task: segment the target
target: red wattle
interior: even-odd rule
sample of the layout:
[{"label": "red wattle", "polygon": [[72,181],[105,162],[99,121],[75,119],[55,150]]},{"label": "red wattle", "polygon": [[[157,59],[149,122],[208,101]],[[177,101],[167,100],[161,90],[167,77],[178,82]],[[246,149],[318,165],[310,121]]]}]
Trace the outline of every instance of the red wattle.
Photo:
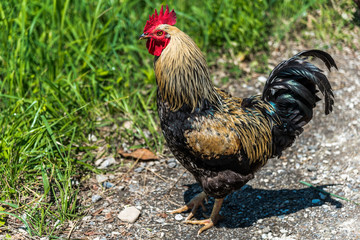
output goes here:
[{"label": "red wattle", "polygon": [[170,40],[169,38],[164,38],[164,41],[160,40],[156,40],[152,38],[149,38],[147,41],[146,46],[150,54],[157,56],[160,56],[162,52],[162,51],[168,44]]}]

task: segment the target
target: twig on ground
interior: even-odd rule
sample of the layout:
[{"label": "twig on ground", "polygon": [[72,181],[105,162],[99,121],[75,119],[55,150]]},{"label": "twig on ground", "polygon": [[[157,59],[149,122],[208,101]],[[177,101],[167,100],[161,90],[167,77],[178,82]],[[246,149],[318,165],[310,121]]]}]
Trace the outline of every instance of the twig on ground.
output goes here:
[{"label": "twig on ground", "polygon": [[166,194],[166,195],[170,194],[170,193],[172,190],[180,180],[183,176],[185,174],[186,170],[183,170],[183,171],[180,176],[175,182],[172,186],[171,186]]},{"label": "twig on ground", "polygon": [[169,182],[163,177],[152,170],[146,167],[145,169],[149,171],[162,180],[167,183]]}]

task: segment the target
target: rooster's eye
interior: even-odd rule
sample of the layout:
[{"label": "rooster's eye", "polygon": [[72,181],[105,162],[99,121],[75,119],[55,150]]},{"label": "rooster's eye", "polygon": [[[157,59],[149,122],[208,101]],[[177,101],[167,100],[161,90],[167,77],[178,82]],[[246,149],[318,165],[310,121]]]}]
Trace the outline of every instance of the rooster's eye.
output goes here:
[{"label": "rooster's eye", "polygon": [[157,31],[157,36],[162,36],[163,34],[162,30],[161,32],[160,30],[158,33]]}]

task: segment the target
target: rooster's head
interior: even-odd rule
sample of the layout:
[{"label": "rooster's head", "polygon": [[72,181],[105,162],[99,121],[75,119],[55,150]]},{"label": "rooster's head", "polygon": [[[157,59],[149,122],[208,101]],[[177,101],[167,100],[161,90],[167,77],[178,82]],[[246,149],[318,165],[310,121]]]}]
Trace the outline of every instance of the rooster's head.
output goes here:
[{"label": "rooster's head", "polygon": [[170,13],[168,6],[167,5],[164,13],[163,6],[162,6],[160,11],[158,15],[156,8],[155,13],[151,16],[149,16],[149,19],[145,25],[143,34],[140,37],[140,39],[147,39],[146,45],[149,53],[159,57],[162,52],[162,50],[166,48],[170,41],[171,35],[170,33],[172,24],[173,26],[176,22],[176,15],[173,9]]}]

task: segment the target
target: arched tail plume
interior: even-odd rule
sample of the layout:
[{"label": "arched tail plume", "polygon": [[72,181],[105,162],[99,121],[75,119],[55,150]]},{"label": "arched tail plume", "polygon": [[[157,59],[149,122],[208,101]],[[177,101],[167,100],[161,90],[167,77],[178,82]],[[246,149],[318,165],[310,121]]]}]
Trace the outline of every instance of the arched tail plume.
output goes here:
[{"label": "arched tail plume", "polygon": [[303,126],[307,124],[313,117],[313,109],[320,98],[316,95],[319,89],[324,97],[325,105],[325,115],[329,114],[333,109],[334,97],[330,83],[327,78],[323,73],[323,71],[314,65],[306,61],[307,57],[315,57],[321,59],[325,64],[329,71],[333,67],[337,68],[334,59],[326,52],[319,50],[307,50],[299,53],[287,60],[282,62],[274,68],[266,82],[263,92],[262,98],[274,106],[278,115],[282,121],[282,125],[274,127],[273,132],[276,155],[281,155],[282,150],[290,146],[294,141],[296,136],[300,134],[303,130]]}]

